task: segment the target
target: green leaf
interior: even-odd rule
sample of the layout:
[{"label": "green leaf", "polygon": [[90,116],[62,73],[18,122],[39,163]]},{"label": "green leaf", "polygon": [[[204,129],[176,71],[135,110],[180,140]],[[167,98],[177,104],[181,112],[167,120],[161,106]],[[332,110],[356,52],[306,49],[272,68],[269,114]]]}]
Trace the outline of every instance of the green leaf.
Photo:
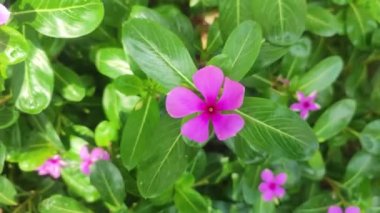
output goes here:
[{"label": "green leaf", "polygon": [[151,135],[155,128],[159,120],[159,109],[157,103],[151,95],[144,102],[144,106],[140,109],[133,112],[129,116],[126,124],[124,127],[121,141],[120,150],[122,160],[125,167],[129,170],[133,169],[137,165],[150,153],[150,149],[153,145],[153,140],[151,140]]},{"label": "green leaf", "polygon": [[[56,150],[44,142],[43,144],[35,144],[36,148],[35,148],[31,146],[23,150],[23,151],[18,158],[19,168],[23,171],[29,172],[34,171],[45,162],[45,161],[56,153]],[[35,142],[39,141],[37,140],[42,140],[43,137],[41,135],[35,136],[34,134],[34,137],[36,137]]]},{"label": "green leaf", "polygon": [[305,168],[304,171],[310,179],[315,180],[322,180],[326,172],[325,163],[323,159],[323,157],[320,151],[316,151],[313,156],[309,159],[308,164],[310,166]]},{"label": "green leaf", "polygon": [[281,45],[289,45],[294,43],[300,38],[303,33],[305,29],[306,11],[306,0],[264,0],[266,1],[258,0],[252,0],[253,4],[253,8],[252,12],[254,16],[254,20],[258,22],[262,26],[263,30],[265,36],[268,41],[274,44]]},{"label": "green leaf", "polygon": [[380,120],[374,120],[366,125],[360,135],[360,141],[363,148],[363,149],[372,154],[376,155],[380,155]]},{"label": "green leaf", "polygon": [[355,113],[356,109],[356,102],[351,99],[345,99],[337,102],[326,110],[319,118],[316,123],[314,127],[314,131],[319,141],[323,142],[331,138],[339,133],[348,125]]},{"label": "green leaf", "polygon": [[115,165],[108,161],[99,160],[93,167],[90,177],[91,182],[97,189],[99,191],[102,198],[106,203],[114,208],[118,209],[123,207],[125,197],[126,197],[125,187],[124,183],[123,178],[119,170]]},{"label": "green leaf", "polygon": [[321,61],[316,65],[309,71],[301,77],[298,83],[298,90],[302,91],[307,94],[309,94],[314,91],[321,92],[335,82],[341,72],[343,68],[343,60],[338,56],[331,56]]},{"label": "green leaf", "polygon": [[68,187],[69,191],[74,192],[72,193],[79,196],[88,202],[93,202],[99,199],[100,195],[96,188],[92,185],[91,185],[89,177],[83,174],[79,169],[80,168],[74,168],[66,167],[61,171],[62,177],[63,180]]},{"label": "green leaf", "polygon": [[323,193],[312,197],[295,209],[294,213],[326,213],[328,209],[331,205],[335,204],[338,202],[334,202],[329,194],[325,194]]},{"label": "green leaf", "polygon": [[15,65],[13,69],[18,71],[14,72],[12,77],[13,91],[14,95],[15,93],[16,101],[15,106],[21,111],[30,114],[37,114],[44,110],[50,103],[51,97],[53,92],[54,82],[54,75],[49,60],[46,55],[44,51],[38,48],[33,47],[30,44],[31,48],[30,55],[25,62]]},{"label": "green leaf", "polygon": [[145,159],[142,163],[138,165],[137,172],[137,178],[138,188],[141,194],[145,198],[151,198],[156,197],[173,186],[175,182],[182,174],[186,169],[186,168],[195,154],[195,150],[187,145],[184,142],[180,133],[180,120],[175,120],[165,116],[166,117],[161,118],[160,122],[156,129],[152,135],[151,139],[154,143],[154,151],[151,156]]},{"label": "green leaf", "polygon": [[5,129],[9,127],[15,123],[18,119],[20,114],[15,108],[11,107],[6,107],[6,106],[0,108],[0,129]]},{"label": "green leaf", "polygon": [[365,9],[357,6],[353,3],[350,3],[348,9],[347,8],[346,23],[346,29],[348,37],[354,46],[360,47],[364,47],[368,46],[369,38],[370,34],[377,26],[376,22],[370,17],[369,13],[370,12]]},{"label": "green leaf", "polygon": [[101,121],[97,126],[95,130],[95,141],[97,146],[104,147],[108,147],[111,145],[112,141],[116,141],[118,138],[118,127],[113,124],[112,122],[106,121]]},{"label": "green leaf", "polygon": [[8,64],[15,64],[25,60],[28,55],[29,49],[29,45],[22,34],[10,27],[5,26],[1,26],[0,29],[0,59],[1,63]]},{"label": "green leaf", "polygon": [[258,198],[253,204],[253,211],[251,212],[258,213],[275,213],[275,206],[273,202],[267,202],[262,199],[263,198]]},{"label": "green leaf", "polygon": [[69,68],[61,64],[58,63],[53,65],[55,71],[56,87],[56,88],[64,98],[70,101],[77,102],[81,101],[85,96],[86,95],[86,91],[85,86],[81,80],[79,75],[75,72]]},{"label": "green leaf", "polygon": [[252,5],[251,0],[233,0],[235,1],[227,0],[220,0],[219,3],[219,8],[220,16],[219,21],[222,33],[224,38],[227,38],[232,31],[241,23],[246,20],[252,19],[252,9],[251,11]]},{"label": "green leaf", "polygon": [[225,74],[231,78],[238,81],[242,79],[248,72],[251,68],[255,61],[260,51],[261,46],[263,41],[261,27],[256,23],[252,21],[246,21],[237,26],[236,30],[235,28],[228,38],[222,51],[222,53],[230,57],[232,61],[232,69],[227,71]]},{"label": "green leaf", "polygon": [[117,90],[124,94],[124,95],[129,96],[134,95],[138,95],[142,93],[144,88],[144,84],[142,80],[136,76],[132,75],[124,75],[115,79],[114,82],[113,82]]},{"label": "green leaf", "polygon": [[222,37],[220,28],[219,23],[220,22],[216,21],[210,26],[207,36],[207,45],[206,50],[207,54],[212,55],[220,50],[223,46],[223,39]]},{"label": "green leaf", "polygon": [[125,75],[132,75],[133,73],[130,66],[128,57],[125,54],[123,49],[119,48],[110,48],[106,47],[108,48],[103,48],[99,49],[96,53],[96,57],[95,62],[96,66],[99,71],[99,72],[108,77],[114,79],[120,76]]},{"label": "green leaf", "polygon": [[380,22],[380,0],[370,0],[372,1],[368,1],[369,7],[369,9],[373,18],[375,18],[377,22]]},{"label": "green leaf", "polygon": [[38,209],[40,213],[53,213],[51,212],[58,213],[88,213],[93,212],[87,208],[79,202],[72,198],[60,195],[54,195],[44,200],[39,204]]},{"label": "green leaf", "polygon": [[306,29],[312,32],[317,35],[321,36],[328,37],[335,35],[338,31],[339,27],[339,23],[336,17],[330,12],[322,7],[317,6],[313,5],[310,5],[307,10]]},{"label": "green leaf", "polygon": [[13,184],[6,178],[2,176],[0,176],[0,204],[11,205],[17,205],[17,201],[15,200],[17,193],[15,188]]},{"label": "green leaf", "polygon": [[93,31],[102,21],[104,13],[103,5],[101,0],[61,0],[47,1],[23,0],[19,0],[12,8],[12,15],[17,19],[28,23],[36,29],[40,33],[51,37],[68,38],[80,37]]},{"label": "green leaf", "polygon": [[4,145],[2,141],[0,141],[0,175],[3,171],[4,165],[7,153],[6,148],[6,146]]},{"label": "green leaf", "polygon": [[122,39],[124,47],[133,59],[139,66],[149,77],[158,82],[167,89],[173,88],[183,83],[186,83],[193,86],[192,80],[191,79],[196,70],[196,68],[187,50],[180,39],[174,34],[158,24],[148,20],[140,19],[133,19],[123,24],[123,32]]},{"label": "green leaf", "polygon": [[245,126],[240,133],[241,136],[250,143],[252,147],[259,151],[263,151],[279,157],[287,157],[291,159],[302,159],[309,158],[318,149],[318,141],[308,124],[297,115],[286,107],[275,103],[269,100],[260,98],[246,98],[242,107],[238,112],[245,120]]},{"label": "green leaf", "polygon": [[[261,49],[256,61],[254,65],[254,67],[260,67],[258,68],[266,67],[283,57],[288,51],[288,48],[286,47],[281,46],[273,45],[267,42],[265,42],[261,47]],[[254,69],[257,70],[259,69]]]}]

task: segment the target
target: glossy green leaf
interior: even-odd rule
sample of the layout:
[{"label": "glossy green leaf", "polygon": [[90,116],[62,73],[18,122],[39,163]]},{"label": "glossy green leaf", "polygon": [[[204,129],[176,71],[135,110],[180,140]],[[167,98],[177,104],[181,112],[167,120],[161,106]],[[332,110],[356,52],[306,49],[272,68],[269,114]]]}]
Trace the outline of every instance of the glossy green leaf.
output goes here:
[{"label": "glossy green leaf", "polygon": [[53,92],[54,84],[54,75],[49,60],[43,50],[37,48],[31,47],[30,55],[25,62],[18,64],[14,66],[14,70],[17,70],[12,77],[13,83],[13,87],[16,101],[15,106],[21,111],[30,114],[37,114],[44,110],[50,103],[51,97]]},{"label": "glossy green leaf", "polygon": [[336,17],[330,12],[322,7],[316,6],[309,6],[307,10],[306,29],[314,33],[314,34],[326,37],[332,36],[338,33],[339,25],[339,23]]},{"label": "glossy green leaf", "polygon": [[219,21],[222,33],[224,38],[227,38],[232,31],[241,23],[246,20],[252,19],[252,1],[250,0],[237,0],[233,1],[227,0],[220,0],[219,2],[219,6],[220,16]]},{"label": "glossy green leaf", "polygon": [[138,166],[137,171],[137,178],[138,188],[142,196],[146,198],[151,198],[156,197],[174,185],[175,181],[182,175],[190,161],[195,154],[194,149],[185,144],[180,133],[180,120],[175,120],[167,117],[163,117],[152,135],[151,140],[153,140],[155,145],[155,151]]},{"label": "glossy green leaf", "polygon": [[347,11],[346,26],[346,30],[348,37],[351,41],[354,46],[361,47],[365,47],[368,45],[370,32],[371,32],[375,29],[377,25],[375,21],[370,18],[369,11],[368,11],[364,8],[362,8],[358,6],[353,3],[350,3],[348,8]]},{"label": "glossy green leaf", "polygon": [[319,118],[316,123],[314,127],[314,131],[319,141],[323,142],[329,139],[338,134],[349,124],[355,113],[356,109],[356,102],[351,99],[345,99],[337,102],[326,110]]},{"label": "glossy green leaf", "polygon": [[[18,160],[19,166],[22,171],[31,172],[31,171],[35,171],[39,167],[49,158],[55,154],[56,154],[56,150],[54,148],[50,147],[45,143],[46,144],[37,144],[37,143],[34,145],[38,148],[28,147],[29,148],[23,150],[23,152],[19,155]],[[36,142],[38,142],[38,138],[36,136]],[[42,147],[37,147],[37,146],[41,146]]]},{"label": "glossy green leaf", "polygon": [[92,211],[87,208],[82,204],[76,200],[72,198],[60,195],[54,195],[44,200],[39,204],[38,209],[40,213],[53,213],[51,212],[58,213],[91,213]]},{"label": "glossy green leaf", "polygon": [[124,47],[139,66],[149,77],[155,80],[168,89],[170,89],[183,83],[193,85],[191,78],[196,69],[191,57],[180,39],[174,34],[168,30],[153,22],[148,20],[138,19],[133,19],[123,24],[123,39],[122,39]]},{"label": "glossy green leaf", "polygon": [[49,119],[46,114],[42,113],[38,115],[36,115],[30,116],[29,119],[30,123],[34,126],[35,130],[38,130],[48,142],[51,146],[56,148],[57,149],[62,149],[63,145],[61,140],[51,121]]},{"label": "glossy green leaf", "polygon": [[245,120],[245,126],[239,134],[253,146],[256,150],[266,152],[279,157],[287,157],[293,159],[302,159],[309,158],[318,149],[318,141],[308,124],[304,121],[296,114],[292,112],[286,107],[275,103],[269,100],[260,98],[246,98],[244,103],[239,112]]},{"label": "glossy green leaf", "polygon": [[144,159],[149,155],[149,147],[153,147],[152,146],[154,142],[151,138],[151,135],[154,130],[159,119],[159,109],[157,103],[153,97],[149,96],[144,102],[144,106],[140,109],[137,110],[131,113],[123,130],[120,147],[121,151],[120,151],[122,159],[124,165],[129,171],[135,167]]},{"label": "glossy green leaf", "polygon": [[7,153],[6,150],[6,146],[2,143],[4,142],[0,141],[0,175],[3,171],[4,165]]},{"label": "glossy green leaf", "polygon": [[1,63],[8,64],[15,64],[20,62],[26,59],[27,56],[29,51],[29,45],[22,34],[10,27],[5,26],[1,26],[0,29],[0,59]]},{"label": "glossy green leaf", "polygon": [[314,91],[320,92],[328,87],[335,82],[341,72],[343,68],[343,63],[342,59],[338,56],[332,56],[323,60],[313,67],[305,74],[302,76],[298,82],[298,90],[302,91],[307,94],[309,94]]},{"label": "glossy green leaf", "polygon": [[54,69],[55,73],[54,73],[56,81],[56,88],[64,98],[70,101],[77,102],[81,101],[84,98],[86,94],[86,90],[84,85],[80,78],[80,77],[76,72],[65,66],[61,64],[54,64]]},{"label": "glossy green leaf", "polygon": [[235,28],[228,38],[222,51],[222,54],[224,54],[231,58],[232,62],[232,69],[224,73],[234,80],[241,80],[247,73],[251,68],[255,61],[260,51],[262,43],[262,34],[261,27],[253,21],[246,21],[237,26],[236,30]]},{"label": "glossy green leaf", "polygon": [[96,57],[95,62],[96,66],[99,71],[99,72],[108,77],[114,79],[120,76],[130,74],[128,75],[132,75],[133,73],[129,64],[128,59],[123,49],[119,48],[100,48],[96,53]]},{"label": "glossy green leaf", "polygon": [[15,188],[14,186],[6,177],[0,176],[0,204],[11,205],[17,205],[16,197],[17,193]]},{"label": "glossy green leaf", "polygon": [[113,124],[112,122],[106,121],[101,121],[97,126],[95,130],[95,141],[97,146],[103,147],[107,147],[111,145],[112,141],[116,141],[118,137],[118,127]]},{"label": "glossy green leaf", "polygon": [[264,1],[260,0],[253,0],[253,8],[252,12],[255,20],[262,26],[263,30],[265,36],[268,41],[274,44],[281,45],[288,45],[296,42],[300,38],[303,33],[305,29],[306,11],[306,0],[268,0]]},{"label": "glossy green leaf", "polygon": [[261,47],[261,48],[260,52],[254,65],[254,67],[259,67],[259,68],[268,66],[278,60],[282,57],[288,52],[288,48],[286,47],[281,46],[273,45],[265,41]]},{"label": "glossy green leaf", "polygon": [[132,75],[124,75],[119,77],[114,80],[114,84],[117,90],[124,94],[124,95],[129,96],[134,95],[138,95],[142,93],[144,88],[144,84],[142,80],[136,76]]},{"label": "glossy green leaf", "polygon": [[83,174],[79,169],[80,168],[73,168],[67,167],[61,171],[63,182],[68,186],[69,190],[75,194],[75,195],[79,196],[88,202],[93,202],[99,199],[100,195],[96,188],[90,183],[90,181],[89,177]]},{"label": "glossy green leaf", "polygon": [[82,36],[91,32],[100,24],[103,18],[104,12],[102,1],[98,0],[49,0],[45,1],[31,0],[20,0],[12,7],[13,15],[15,18],[21,21],[25,21],[35,28],[39,32],[47,36],[63,38],[72,38]]},{"label": "glossy green leaf", "polygon": [[0,129],[4,129],[12,125],[18,120],[20,112],[15,109],[16,108],[10,107],[0,107]]},{"label": "glossy green leaf", "polygon": [[125,187],[124,183],[123,178],[119,170],[115,165],[108,161],[101,161],[103,160],[97,162],[93,167],[90,176],[91,182],[97,189],[99,191],[102,198],[106,203],[117,209],[123,207],[125,197],[126,197]]},{"label": "glossy green leaf", "polygon": [[362,145],[363,149],[372,154],[379,155],[380,155],[380,120],[374,120],[366,125],[360,135],[360,141]]}]

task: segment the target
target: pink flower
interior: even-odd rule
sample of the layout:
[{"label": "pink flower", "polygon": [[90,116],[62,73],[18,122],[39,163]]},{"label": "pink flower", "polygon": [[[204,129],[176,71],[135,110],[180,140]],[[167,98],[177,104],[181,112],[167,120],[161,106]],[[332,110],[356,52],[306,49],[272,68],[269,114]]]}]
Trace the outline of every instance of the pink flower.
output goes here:
[{"label": "pink flower", "polygon": [[342,212],[347,213],[360,213],[360,208],[355,206],[350,206],[345,209],[345,211],[343,211],[339,206],[333,205],[335,206],[330,206],[328,210],[328,213],[344,213]]},{"label": "pink flower", "polygon": [[90,154],[87,146],[83,146],[80,151],[80,156],[82,161],[81,164],[81,170],[84,174],[89,175],[90,173],[90,168],[92,164],[99,160],[109,160],[110,158],[108,152],[101,148],[94,148]]},{"label": "pink flower", "polygon": [[[174,118],[181,118],[192,114],[197,113],[195,117],[186,122],[181,129],[181,133],[190,139],[201,143],[207,141],[209,134],[209,123],[211,122],[214,128],[216,135],[219,140],[226,140],[236,135],[244,126],[244,121],[239,114],[222,114],[223,111],[235,110],[241,106],[243,102],[245,89],[243,85],[224,76],[223,72],[218,67],[212,66],[208,66],[199,70],[193,75],[193,79],[195,86],[201,93],[204,99],[199,98],[194,92],[184,87],[177,87],[170,91],[166,100],[166,108],[170,116]],[[223,84],[223,91],[221,96],[219,98],[219,93],[221,88]]]},{"label": "pink flower", "polygon": [[3,25],[7,23],[10,17],[10,11],[2,4],[0,4],[0,25]]},{"label": "pink flower", "polygon": [[42,176],[47,175],[49,175],[55,179],[56,179],[60,178],[62,166],[63,167],[67,165],[66,162],[63,161],[59,155],[54,155],[54,156],[45,161],[43,165],[40,166],[37,170],[38,170],[38,174]]},{"label": "pink flower", "polygon": [[262,194],[262,197],[264,201],[270,201],[277,198],[281,198],[285,195],[285,191],[283,187],[282,187],[285,183],[287,179],[287,177],[286,173],[280,173],[276,176],[274,175],[272,171],[268,169],[264,169],[261,174],[261,178],[263,181],[259,186],[259,190]]},{"label": "pink flower", "polygon": [[300,111],[300,115],[302,119],[306,119],[308,116],[310,111],[315,111],[320,109],[320,106],[316,103],[315,102],[316,96],[317,98],[317,94],[316,92],[312,92],[309,96],[305,96],[302,92],[297,92],[297,98],[299,102],[295,103],[290,106],[290,109],[294,111]]}]

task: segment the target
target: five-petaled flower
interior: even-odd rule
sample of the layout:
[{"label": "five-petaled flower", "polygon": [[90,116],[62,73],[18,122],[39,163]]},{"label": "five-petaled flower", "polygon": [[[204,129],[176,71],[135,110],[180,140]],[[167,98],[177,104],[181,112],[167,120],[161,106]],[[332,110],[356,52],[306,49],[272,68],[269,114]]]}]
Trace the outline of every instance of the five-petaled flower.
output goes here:
[{"label": "five-petaled flower", "polygon": [[262,184],[261,182],[259,186],[259,190],[262,194],[262,197],[264,201],[271,201],[278,198],[282,198],[285,194],[285,190],[283,187],[287,179],[287,177],[286,173],[279,173],[278,175],[274,175],[272,171],[268,169],[264,169],[261,174]]},{"label": "five-petaled flower", "polygon": [[10,11],[2,4],[0,4],[0,25],[3,25],[7,23],[10,17]]},{"label": "five-petaled flower", "polygon": [[62,166],[63,167],[67,165],[65,161],[63,161],[59,155],[54,155],[54,156],[45,161],[43,165],[40,166],[37,170],[38,170],[38,174],[42,176],[45,175],[49,175],[55,179],[56,179],[60,178]]},{"label": "five-petaled flower", "polygon": [[315,103],[315,100],[317,96],[317,94],[316,92],[312,92],[309,96],[305,96],[305,94],[301,92],[297,92],[297,98],[298,102],[291,105],[290,108],[291,110],[295,111],[299,111],[302,119],[306,119],[309,115],[309,112],[319,110],[320,108],[319,104]]},{"label": "five-petaled flower", "polygon": [[103,149],[98,147],[93,149],[90,154],[87,146],[83,146],[80,151],[80,156],[82,161],[81,164],[81,170],[84,174],[89,175],[90,173],[90,168],[96,161],[101,160],[109,160],[110,158],[108,152]]},{"label": "five-petaled flower", "polygon": [[345,209],[345,211],[340,207],[335,205],[328,207],[328,212],[326,213],[360,213],[360,208],[356,206],[350,206]]},{"label": "five-petaled flower", "polygon": [[[195,86],[203,96],[204,100],[198,97],[194,92],[187,88],[183,87],[177,87],[170,91],[166,100],[166,108],[170,116],[174,118],[181,118],[192,114],[197,113],[195,117],[186,122],[181,129],[181,133],[188,138],[194,141],[202,143],[206,141],[209,137],[209,124],[211,120],[216,135],[219,140],[225,140],[236,135],[244,126],[244,121],[240,115],[232,113],[228,114],[222,114],[223,111],[230,111],[240,108],[243,102],[245,89],[243,85],[224,76],[223,72],[218,67],[212,66],[208,66],[199,70],[193,75],[193,79]],[[223,91],[220,97],[218,96],[223,84]]]}]

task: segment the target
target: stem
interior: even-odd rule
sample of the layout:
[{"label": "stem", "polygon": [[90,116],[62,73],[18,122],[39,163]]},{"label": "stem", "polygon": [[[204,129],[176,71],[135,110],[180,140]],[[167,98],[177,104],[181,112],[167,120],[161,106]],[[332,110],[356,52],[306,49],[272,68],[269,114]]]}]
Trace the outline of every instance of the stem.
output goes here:
[{"label": "stem", "polygon": [[353,129],[349,127],[348,126],[345,130],[353,135],[358,138],[360,138],[360,133]]}]

